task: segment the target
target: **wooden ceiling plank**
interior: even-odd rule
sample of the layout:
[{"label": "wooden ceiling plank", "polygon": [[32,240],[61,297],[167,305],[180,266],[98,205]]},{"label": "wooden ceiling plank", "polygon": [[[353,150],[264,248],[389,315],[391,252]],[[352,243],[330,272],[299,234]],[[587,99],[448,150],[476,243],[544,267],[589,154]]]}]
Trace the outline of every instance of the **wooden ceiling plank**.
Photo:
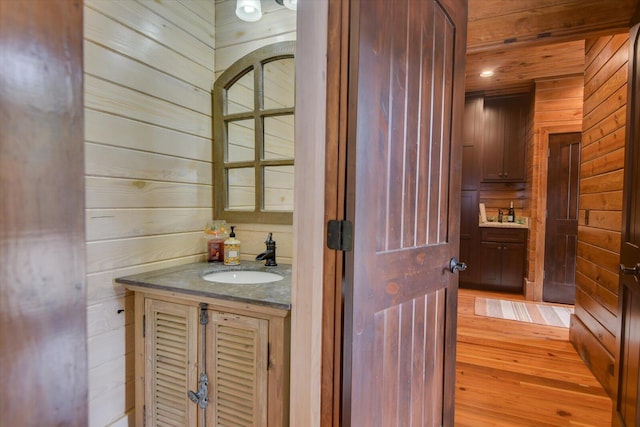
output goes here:
[{"label": "wooden ceiling plank", "polygon": [[[584,70],[584,41],[578,41],[549,46],[534,46],[513,50],[508,50],[471,54],[467,55],[467,75],[466,82],[468,91],[486,90],[487,88],[502,89],[512,85],[521,86],[531,86],[535,79],[581,74]],[[495,74],[490,78],[483,78],[478,75],[485,67],[493,70]]]},{"label": "wooden ceiling plank", "polygon": [[507,16],[530,10],[541,10],[552,6],[572,4],[580,4],[582,0],[521,0],[515,1],[493,0],[469,0],[468,5],[468,21],[472,22],[488,18],[501,16],[509,19]]},{"label": "wooden ceiling plank", "polygon": [[526,41],[532,42],[539,38],[540,34],[550,33],[549,38],[570,37],[583,37],[590,33],[617,32],[628,28],[631,15],[634,8],[634,0],[612,0],[605,2],[598,0],[585,0],[579,3],[579,7],[572,4],[555,5],[539,9],[533,9],[510,15],[508,20],[504,16],[491,17],[476,21],[470,21],[468,28],[468,44],[467,51],[472,52],[500,46],[507,39],[515,39],[515,43]]},{"label": "wooden ceiling plank", "polygon": [[[469,0],[469,10],[466,85],[469,92],[514,93],[532,87],[533,83],[546,78],[561,78],[568,75],[576,75],[584,79],[585,54],[591,67],[597,67],[597,57],[605,48],[612,49],[616,46],[607,47],[599,38],[606,35],[628,34],[631,17],[636,9],[640,10],[640,0]],[[479,73],[486,68],[493,68],[495,75],[488,79],[479,77]],[[512,40],[505,44],[506,38]]]}]

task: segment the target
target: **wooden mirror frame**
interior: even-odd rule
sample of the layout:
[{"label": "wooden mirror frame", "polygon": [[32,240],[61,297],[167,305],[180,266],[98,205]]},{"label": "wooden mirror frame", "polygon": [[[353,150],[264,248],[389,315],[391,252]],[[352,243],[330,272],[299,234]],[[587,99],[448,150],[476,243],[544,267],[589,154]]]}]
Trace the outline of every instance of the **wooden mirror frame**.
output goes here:
[{"label": "wooden mirror frame", "polygon": [[[255,70],[261,70],[264,64],[281,59],[290,58],[295,58],[295,41],[285,41],[261,47],[241,58],[233,64],[216,79],[212,93],[213,111],[213,175],[215,179],[213,189],[214,211],[214,217],[237,223],[292,224],[293,220],[293,211],[263,211],[263,194],[262,185],[263,179],[259,176],[261,167],[266,166],[294,166],[294,159],[263,160],[261,155],[264,140],[263,123],[264,118],[295,113],[295,106],[284,108],[270,109],[266,110],[260,107],[259,96],[264,90],[262,72],[255,72]],[[226,208],[228,203],[228,186],[225,148],[228,136],[226,122],[236,119],[253,118],[254,126],[255,160],[245,162],[247,167],[254,167],[256,176],[256,198],[254,210],[230,210]],[[243,113],[226,114],[224,106],[226,101],[227,90],[230,88],[250,70],[254,70],[254,110]]]}]

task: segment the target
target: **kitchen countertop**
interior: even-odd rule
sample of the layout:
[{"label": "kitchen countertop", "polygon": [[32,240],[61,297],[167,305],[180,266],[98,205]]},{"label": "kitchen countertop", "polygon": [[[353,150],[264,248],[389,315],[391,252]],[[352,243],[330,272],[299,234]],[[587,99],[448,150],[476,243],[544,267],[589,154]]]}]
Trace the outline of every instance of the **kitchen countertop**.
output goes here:
[{"label": "kitchen countertop", "polygon": [[[265,267],[263,262],[242,260],[239,266],[229,266],[216,262],[202,262],[182,265],[123,277],[115,278],[116,283],[162,290],[253,304],[289,310],[291,309],[291,265],[283,264],[273,267]],[[276,282],[253,284],[232,284],[212,282],[204,280],[202,276],[210,273],[224,271],[241,271],[244,270],[270,272],[282,275],[283,279]]]},{"label": "kitchen countertop", "polygon": [[513,223],[505,222],[496,222],[486,221],[488,222],[483,222],[479,223],[479,227],[507,228],[527,229],[529,228],[528,223],[528,222],[523,223],[511,222]]}]

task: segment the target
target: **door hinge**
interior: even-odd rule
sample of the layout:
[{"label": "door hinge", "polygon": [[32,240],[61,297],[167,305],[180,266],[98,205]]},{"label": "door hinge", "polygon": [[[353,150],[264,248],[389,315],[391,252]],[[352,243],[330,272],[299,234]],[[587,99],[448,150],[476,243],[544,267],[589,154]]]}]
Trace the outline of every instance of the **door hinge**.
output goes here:
[{"label": "door hinge", "polygon": [[342,251],[351,251],[353,248],[353,223],[347,220],[330,220],[327,225],[327,248]]},{"label": "door hinge", "polygon": [[143,427],[146,426],[146,405],[143,405],[142,410],[143,414],[142,417],[142,421]]},{"label": "door hinge", "polygon": [[142,318],[142,337],[144,338],[146,335],[146,315],[143,315]]}]

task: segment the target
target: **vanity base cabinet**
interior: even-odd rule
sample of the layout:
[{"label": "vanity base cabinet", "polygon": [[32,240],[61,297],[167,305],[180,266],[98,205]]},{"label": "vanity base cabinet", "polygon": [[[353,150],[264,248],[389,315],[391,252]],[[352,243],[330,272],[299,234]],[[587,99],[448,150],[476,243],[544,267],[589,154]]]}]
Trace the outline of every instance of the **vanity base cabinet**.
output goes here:
[{"label": "vanity base cabinet", "polygon": [[174,425],[187,426],[212,426],[223,425],[246,426],[288,426],[288,407],[290,315],[287,310],[186,295],[184,300],[171,295],[135,292],[136,312],[135,316],[136,386],[136,426]]},{"label": "vanity base cabinet", "polygon": [[483,289],[489,289],[510,292],[522,292],[526,257],[526,246],[527,230],[521,229],[509,229],[483,228],[481,232],[481,281]]}]

